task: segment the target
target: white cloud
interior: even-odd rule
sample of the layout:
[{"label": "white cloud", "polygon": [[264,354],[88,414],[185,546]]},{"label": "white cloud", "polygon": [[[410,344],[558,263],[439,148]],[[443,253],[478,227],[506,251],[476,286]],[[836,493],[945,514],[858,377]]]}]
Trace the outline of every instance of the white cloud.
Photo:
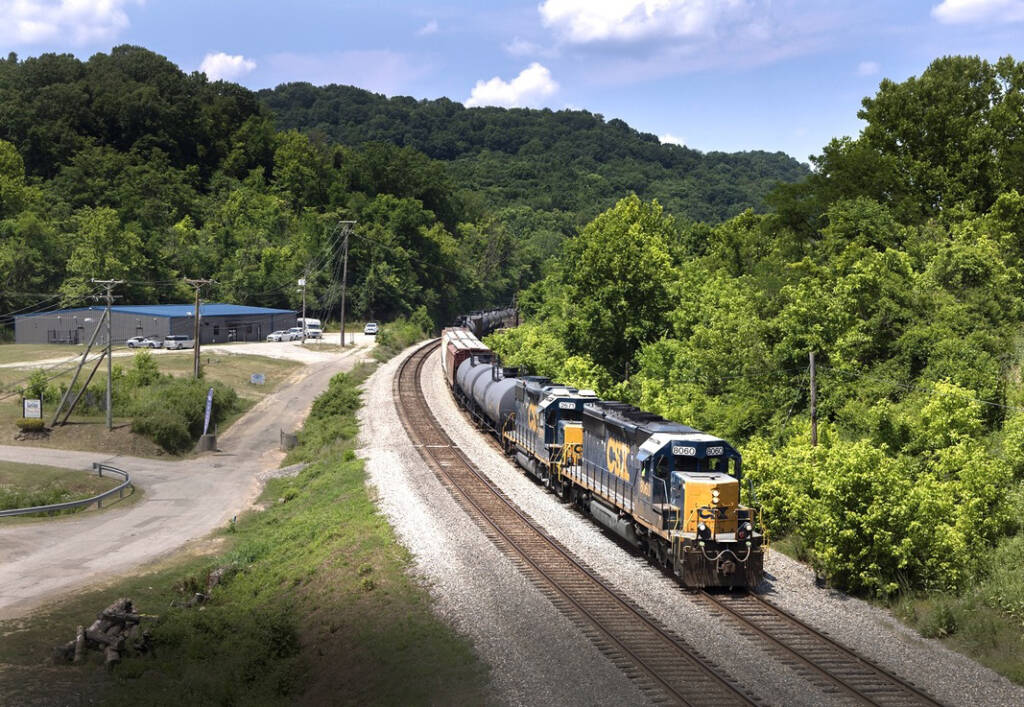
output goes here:
[{"label": "white cloud", "polygon": [[559,31],[563,38],[573,43],[585,43],[608,40],[633,41],[655,36],[682,37],[706,35],[721,23],[751,16],[751,4],[745,0],[545,0],[539,7],[543,24]]},{"label": "white cloud", "polygon": [[681,146],[685,146],[685,139],[671,134],[672,133],[666,133],[666,134],[659,136],[659,141],[663,144],[671,144]]},{"label": "white cloud", "polygon": [[474,87],[470,96],[465,103],[468,108],[487,105],[509,107],[535,105],[539,99],[552,95],[558,90],[559,86],[551,77],[550,70],[535,61],[508,83],[499,77],[495,77],[486,82],[478,81]]},{"label": "white cloud", "polygon": [[512,41],[503,45],[504,51],[511,56],[522,57],[527,57],[558,58],[560,53],[557,47],[546,47],[541,45],[519,37],[515,37]]},{"label": "white cloud", "polygon": [[124,8],[128,5],[141,4],[143,0],[0,0],[0,42],[11,44],[31,44],[48,41],[60,37],[76,45],[108,40],[129,26],[130,22]]},{"label": "white cloud", "polygon": [[515,56],[524,56],[538,53],[540,49],[539,45],[523,39],[516,37],[510,43],[503,45],[504,50],[509,54]]},{"label": "white cloud", "polygon": [[353,50],[320,54],[280,53],[271,56],[264,61],[260,77],[271,86],[286,82],[303,81],[318,85],[336,84],[351,85],[387,95],[395,95],[412,90],[416,80],[434,71],[434,67],[429,60],[419,56],[383,50],[358,51]]},{"label": "white cloud", "polygon": [[254,70],[257,66],[256,62],[241,55],[229,55],[222,52],[207,54],[200,65],[200,69],[211,81],[222,80],[235,80]]},{"label": "white cloud", "polygon": [[937,20],[945,24],[982,23],[987,22],[1018,22],[1024,20],[1024,0],[946,0],[933,7],[931,13]]},{"label": "white cloud", "polygon": [[881,68],[879,63],[874,61],[861,61],[857,68],[857,74],[860,76],[872,76],[877,74],[880,72]]},{"label": "white cloud", "polygon": [[419,29],[416,34],[419,36],[424,36],[431,35],[437,33],[439,29],[439,25],[437,21],[432,19]]}]

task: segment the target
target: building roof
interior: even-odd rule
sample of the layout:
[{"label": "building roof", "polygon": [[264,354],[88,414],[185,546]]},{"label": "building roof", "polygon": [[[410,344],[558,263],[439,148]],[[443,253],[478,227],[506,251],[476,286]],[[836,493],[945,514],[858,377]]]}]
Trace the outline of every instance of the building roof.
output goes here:
[{"label": "building roof", "polygon": [[[114,305],[110,308],[114,312],[144,316],[177,318],[188,317],[192,316],[194,305],[190,304]],[[223,316],[246,316],[276,314],[295,314],[296,310],[277,309],[218,303],[205,303],[200,305],[200,313],[202,317]],[[59,314],[74,314],[79,312],[102,311],[106,307],[98,306],[57,310],[20,315],[16,317],[27,317]]]}]

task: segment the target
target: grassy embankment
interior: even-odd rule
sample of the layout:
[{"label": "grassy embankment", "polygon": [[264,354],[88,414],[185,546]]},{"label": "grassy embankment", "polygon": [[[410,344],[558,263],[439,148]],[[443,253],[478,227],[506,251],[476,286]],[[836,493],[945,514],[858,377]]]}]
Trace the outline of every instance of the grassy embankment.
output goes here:
[{"label": "grassy embankment", "polygon": [[[265,510],[245,514],[212,540],[213,555],[177,557],[148,574],[116,583],[103,591],[78,592],[65,603],[20,622],[0,622],[0,693],[19,703],[43,695],[58,697],[87,693],[104,703],[133,704],[459,704],[484,702],[487,669],[478,662],[468,644],[432,614],[427,592],[407,575],[410,558],[374,505],[366,488],[362,461],[355,457],[356,411],[360,403],[357,387],[366,369],[333,378],[329,391],[319,398],[287,463],[303,459],[312,462],[297,477],[271,480],[261,498]],[[96,655],[86,666],[46,666],[52,647],[69,639],[77,624],[89,622],[99,608],[126,594],[144,612],[161,616],[145,623],[156,641],[156,656],[130,658],[107,678]],[[168,608],[172,601],[182,602],[196,591],[205,591],[210,570],[227,567],[226,577],[201,608]]]},{"label": "grassy embankment", "polygon": [[121,480],[110,477],[102,477],[84,470],[73,470],[33,464],[26,464],[0,461],[0,510],[44,505],[67,502],[93,496],[116,486]]},{"label": "grassy embankment", "polygon": [[[97,406],[73,413],[67,425],[55,428],[47,439],[25,441],[20,444],[150,457],[161,456],[166,453],[149,440],[132,433],[130,421],[115,399],[113,424],[115,428],[108,432],[105,428],[105,415],[102,409],[102,392],[106,384],[106,366],[102,363],[89,387],[96,391]],[[271,393],[300,366],[297,362],[260,356],[215,353],[201,355],[205,380],[222,382],[237,391],[242,405],[220,426],[221,432],[265,396]],[[21,397],[15,391],[26,384],[37,366],[28,363],[23,367],[0,369],[0,437],[4,443],[13,443],[18,430],[14,422],[21,417]],[[192,350],[152,355],[161,373],[182,377],[191,376],[193,367]],[[61,350],[52,358],[65,357],[67,362],[59,366],[46,365],[51,387],[69,384],[78,360],[72,355],[82,348],[54,346]],[[51,358],[41,346],[1,345],[0,358],[9,362],[37,360],[41,357]],[[114,358],[114,366],[130,370],[133,360],[132,356]],[[44,420],[49,423],[56,405],[54,400],[44,403]],[[264,373],[266,384],[259,386],[250,384],[251,373]],[[90,369],[87,365],[80,379],[84,380]]]}]

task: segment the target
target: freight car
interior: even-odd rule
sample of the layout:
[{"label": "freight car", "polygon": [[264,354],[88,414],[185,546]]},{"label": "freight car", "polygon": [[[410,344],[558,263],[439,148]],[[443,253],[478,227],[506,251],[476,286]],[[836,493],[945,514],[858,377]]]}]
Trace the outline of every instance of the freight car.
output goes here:
[{"label": "freight car", "polygon": [[622,403],[600,400],[593,391],[581,390],[503,368],[492,351],[463,329],[446,329],[441,336],[445,377],[456,399],[482,425],[493,433],[516,463],[556,494],[571,502],[662,567],[671,569],[687,587],[757,587],[763,576],[763,548],[754,510],[740,504],[739,487],[742,471],[741,455],[724,440]]},{"label": "freight car", "polygon": [[502,327],[512,327],[518,325],[518,308],[513,306],[493,310],[472,312],[459,318],[459,327],[466,328],[477,337],[481,337]]}]

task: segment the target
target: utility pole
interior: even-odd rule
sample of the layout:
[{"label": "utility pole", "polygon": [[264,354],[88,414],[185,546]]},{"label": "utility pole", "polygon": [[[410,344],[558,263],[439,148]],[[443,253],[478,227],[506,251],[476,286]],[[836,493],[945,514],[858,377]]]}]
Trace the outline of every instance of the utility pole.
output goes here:
[{"label": "utility pole", "polygon": [[200,288],[206,284],[211,284],[215,281],[206,279],[195,279],[185,278],[185,282],[195,288],[194,311],[194,380],[198,380],[200,373],[200,337],[201,333],[200,326]]},{"label": "utility pole", "polygon": [[[307,331],[306,316],[306,286],[307,280],[305,276],[298,280],[298,284],[302,291],[302,342],[304,345]],[[308,272],[306,274],[308,277]]]},{"label": "utility pole", "polygon": [[812,350],[809,355],[810,375],[810,405],[811,427],[811,441],[812,447],[817,445],[817,414],[816,403],[815,354]]},{"label": "utility pole", "polygon": [[112,356],[111,309],[114,297],[112,294],[113,287],[125,282],[121,280],[105,280],[91,279],[91,283],[102,285],[106,287],[106,325],[107,347],[106,351],[107,363],[106,412],[106,425],[108,430],[112,430]]},{"label": "utility pole", "polygon": [[340,326],[340,332],[341,346],[345,347],[345,309],[347,278],[347,266],[349,243],[349,235],[357,221],[342,221],[338,224],[344,229],[343,266],[341,297]]}]

